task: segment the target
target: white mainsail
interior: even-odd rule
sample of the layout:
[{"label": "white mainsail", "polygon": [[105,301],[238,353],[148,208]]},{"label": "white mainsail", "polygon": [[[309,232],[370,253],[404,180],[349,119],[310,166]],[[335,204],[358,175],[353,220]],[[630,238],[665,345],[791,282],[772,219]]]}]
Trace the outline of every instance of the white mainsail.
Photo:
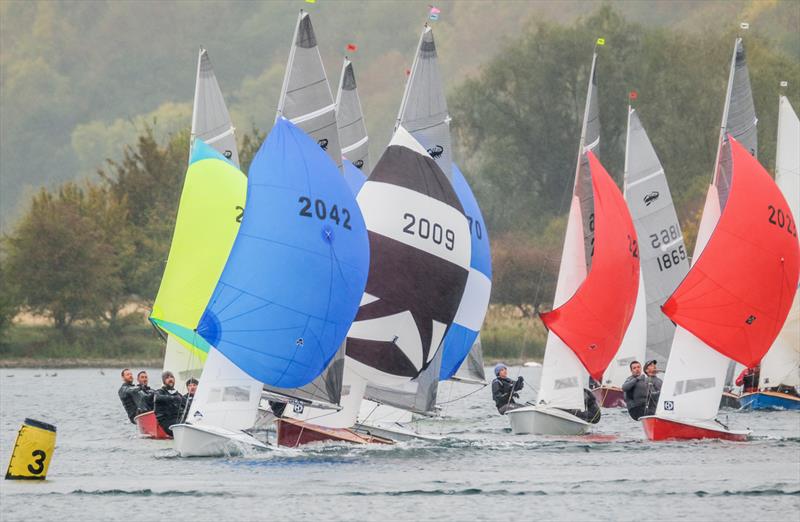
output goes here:
[{"label": "white mainsail", "polygon": [[[710,420],[716,416],[729,367],[733,367],[732,361],[707,345],[688,331],[678,326],[675,333],[657,408],[656,415],[667,418]],[[708,242],[726,204],[732,175],[732,165],[730,145],[727,137],[728,133],[754,154],[757,148],[756,119],[742,38],[737,38],[734,47],[714,169],[714,177],[708,191],[699,228],[693,259],[697,260]]]},{"label": "white mainsail", "polygon": [[[797,223],[800,216],[800,145],[800,122],[788,99],[780,95],[775,179],[790,207],[795,223]],[[771,388],[779,385],[796,386],[800,385],[800,292],[795,297],[787,319],[777,339],[762,360],[760,369],[759,388]]]},{"label": "white mainsail", "polygon": [[422,32],[413,64],[400,107],[395,128],[401,125],[415,138],[437,163],[448,179],[452,180],[452,151],[449,125],[450,121],[438,63],[436,47],[431,26],[426,25]]},{"label": "white mainsail", "polygon": [[[201,47],[199,50],[191,127],[190,158],[195,139],[200,139],[221,153],[238,168],[239,162],[235,131],[212,65],[207,50]],[[175,388],[182,393],[186,392],[185,382],[192,377],[199,377],[207,359],[198,356],[197,350],[185,345],[178,337],[168,334],[163,365],[163,370],[175,372],[176,378]]]},{"label": "white mainsail", "polygon": [[662,369],[668,358],[675,327],[669,319],[661,312],[660,307],[687,274],[689,266],[688,255],[664,170],[635,109],[629,107],[628,135],[626,148],[624,192],[636,229],[639,240],[643,281],[646,293],[647,323],[646,329],[647,351],[639,356],[655,360]]},{"label": "white mainsail", "polygon": [[343,158],[349,161],[366,176],[370,174],[371,168],[368,137],[357,87],[353,64],[349,59],[345,57],[336,98],[336,118],[341,146],[341,153]]},{"label": "white mainsail", "polygon": [[[595,51],[592,59],[578,154],[575,180],[553,305],[554,309],[566,303],[586,278],[590,267],[594,231],[592,185],[586,152],[597,151],[600,140],[600,130],[597,87],[595,70],[597,55]],[[554,332],[548,332],[539,391],[537,403],[558,408],[584,410],[583,389],[588,380],[588,373],[574,352]]]},{"label": "white mainsail", "polygon": [[326,74],[309,14],[301,9],[298,19],[279,101],[276,119],[282,116],[288,119],[316,141],[328,154],[341,171],[342,166],[341,153],[336,117],[336,107]]}]

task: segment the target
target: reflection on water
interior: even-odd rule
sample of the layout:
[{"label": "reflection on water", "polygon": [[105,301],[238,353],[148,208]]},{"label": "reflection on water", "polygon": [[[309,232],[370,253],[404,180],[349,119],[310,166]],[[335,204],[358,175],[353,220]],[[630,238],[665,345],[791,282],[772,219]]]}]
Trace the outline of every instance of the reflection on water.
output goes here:
[{"label": "reflection on water", "polygon": [[[116,370],[58,370],[57,375],[41,370],[0,370],[0,466],[6,467],[16,433],[25,416],[56,424],[58,431],[57,447],[46,483],[0,481],[1,520],[72,520],[151,519],[176,516],[194,521],[272,519],[278,507],[295,519],[338,520],[362,519],[413,520],[606,519],[610,520],[659,519],[713,520],[738,518],[744,513],[758,513],[759,520],[793,519],[800,508],[800,412],[723,412],[721,420],[735,428],[752,428],[755,440],[745,443],[711,441],[651,443],[645,440],[640,426],[620,410],[604,410],[602,421],[590,436],[553,438],[511,435],[506,419],[496,414],[488,387],[470,395],[475,388],[446,382],[440,389],[444,418],[418,421],[420,431],[444,436],[443,441],[402,443],[392,446],[357,446],[326,444],[300,449],[272,449],[239,457],[212,459],[177,459],[169,441],[142,440],[126,419],[116,393],[119,384]],[[525,400],[532,400],[539,368],[526,368]]]}]

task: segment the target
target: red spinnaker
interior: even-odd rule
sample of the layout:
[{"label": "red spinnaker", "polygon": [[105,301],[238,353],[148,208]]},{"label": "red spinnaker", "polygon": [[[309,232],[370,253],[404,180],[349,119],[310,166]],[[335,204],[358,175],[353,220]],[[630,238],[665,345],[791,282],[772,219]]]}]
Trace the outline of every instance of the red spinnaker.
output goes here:
[{"label": "red spinnaker", "polygon": [[664,313],[720,353],[748,367],[756,365],[769,349],[784,323],[797,288],[800,254],[797,236],[797,225],[793,220],[789,207],[779,188],[758,161],[729,135],[733,168],[731,187],[726,205],[709,241],[683,281],[662,307]]},{"label": "red spinnaker", "polygon": [[588,152],[594,199],[595,225],[594,253],[589,274],[573,296],[560,307],[548,313],[540,314],[544,324],[572,349],[592,377],[601,381],[603,373],[617,352],[633,314],[639,283],[639,250],[634,226],[627,206],[619,189],[594,154]]}]

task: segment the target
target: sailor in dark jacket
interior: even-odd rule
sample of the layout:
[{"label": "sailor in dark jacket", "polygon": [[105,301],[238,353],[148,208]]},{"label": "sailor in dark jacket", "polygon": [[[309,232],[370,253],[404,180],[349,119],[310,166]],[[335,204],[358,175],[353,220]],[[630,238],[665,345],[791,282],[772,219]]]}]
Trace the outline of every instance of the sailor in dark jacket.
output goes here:
[{"label": "sailor in dark jacket", "polygon": [[514,399],[519,397],[518,391],[522,389],[524,385],[523,377],[519,376],[515,382],[507,377],[507,366],[499,362],[495,367],[495,373],[496,377],[492,384],[492,395],[499,413],[503,415],[510,410],[524,406],[514,401]]},{"label": "sailor in dark jacket", "polygon": [[138,384],[136,397],[139,414],[154,410],[154,398],[155,390],[149,387],[149,377],[146,371],[140,371],[137,375]]},{"label": "sailor in dark jacket", "polygon": [[198,384],[199,384],[198,380],[194,378],[191,378],[186,381],[187,393],[184,397],[184,401],[182,418],[181,422],[185,422],[192,404]]},{"label": "sailor in dark jacket", "polygon": [[171,426],[180,422],[183,410],[184,400],[183,396],[174,388],[175,378],[171,371],[165,371],[162,375],[163,386],[155,392],[154,403],[154,407],[156,418],[159,424],[165,432],[172,436]]},{"label": "sailor in dark jacket", "polygon": [[118,392],[119,397],[122,403],[128,417],[131,423],[135,423],[134,418],[137,414],[138,410],[136,399],[136,396],[138,389],[133,383],[133,376],[131,370],[126,368],[122,370],[121,375],[123,382]]},{"label": "sailor in dark jacket", "polygon": [[587,422],[594,424],[599,423],[601,416],[601,410],[593,393],[588,389],[584,388],[583,392],[584,398],[584,410],[570,410],[562,409],[565,411]]},{"label": "sailor in dark jacket", "polygon": [[641,374],[641,365],[638,361],[634,361],[630,364],[631,374],[622,385],[622,389],[624,393],[627,408],[632,419],[637,420],[641,417],[647,415],[653,415],[655,412],[662,383],[661,379],[656,376],[657,371],[656,360],[651,360],[646,365],[647,374]]}]

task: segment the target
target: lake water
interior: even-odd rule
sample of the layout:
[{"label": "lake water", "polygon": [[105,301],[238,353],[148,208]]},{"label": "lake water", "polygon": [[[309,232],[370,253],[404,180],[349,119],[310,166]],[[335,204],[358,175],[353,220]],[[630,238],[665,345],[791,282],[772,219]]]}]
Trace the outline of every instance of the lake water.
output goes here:
[{"label": "lake water", "polygon": [[[0,481],[0,517],[3,521],[68,520],[276,520],[513,520],[797,520],[800,507],[800,412],[723,412],[721,418],[736,428],[750,427],[754,440],[743,444],[712,441],[651,443],[644,438],[641,426],[620,410],[604,410],[602,421],[593,431],[600,436],[561,440],[510,434],[507,419],[496,414],[488,387],[445,407],[444,418],[418,422],[420,431],[444,435],[445,440],[370,447],[323,445],[301,449],[278,449],[242,457],[211,459],[183,459],[175,457],[170,442],[141,439],[125,416],[117,395],[119,371],[91,369],[54,370],[4,369],[0,371],[0,464],[4,475],[16,433],[26,416],[57,425],[57,446],[46,482]],[[446,383],[439,393],[442,401],[459,397],[475,389]],[[526,368],[523,374],[531,383],[539,376]],[[533,399],[533,391],[525,389],[522,399]]]}]

